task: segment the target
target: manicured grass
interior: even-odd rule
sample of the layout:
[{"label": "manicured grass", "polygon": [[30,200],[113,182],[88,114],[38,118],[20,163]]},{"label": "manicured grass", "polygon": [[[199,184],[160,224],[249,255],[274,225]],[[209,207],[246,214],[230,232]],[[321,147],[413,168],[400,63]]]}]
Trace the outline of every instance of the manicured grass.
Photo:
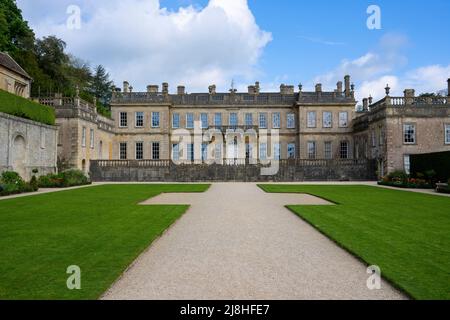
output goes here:
[{"label": "manicured grass", "polygon": [[370,265],[379,265],[383,276],[396,286],[409,294],[414,299],[450,299],[450,198],[367,186],[283,185],[261,185],[260,187],[267,192],[284,193],[309,193],[338,203],[333,206],[307,206],[293,205],[288,208],[349,251]]},{"label": "manicured grass", "polygon": [[[202,192],[207,190],[208,185],[106,185],[0,201],[0,299],[96,299],[113,283],[134,259],[156,238],[187,210],[188,206],[172,205],[163,205],[143,206],[137,204],[163,192]],[[81,269],[81,290],[67,290],[66,281],[69,276],[66,272],[69,265],[78,265]]]},{"label": "manicured grass", "polygon": [[40,104],[16,95],[10,93],[0,89],[0,111],[5,113],[39,122],[50,125],[55,125],[55,113],[53,108],[46,106]]}]

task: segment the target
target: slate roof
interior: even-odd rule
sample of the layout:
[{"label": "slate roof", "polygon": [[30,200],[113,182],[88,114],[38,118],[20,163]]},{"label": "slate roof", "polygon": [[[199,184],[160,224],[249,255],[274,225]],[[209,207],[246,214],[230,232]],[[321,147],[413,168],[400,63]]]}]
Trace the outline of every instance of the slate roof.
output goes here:
[{"label": "slate roof", "polygon": [[11,71],[16,73],[30,80],[32,80],[32,79],[26,71],[6,52],[0,52],[0,65],[10,70]]}]

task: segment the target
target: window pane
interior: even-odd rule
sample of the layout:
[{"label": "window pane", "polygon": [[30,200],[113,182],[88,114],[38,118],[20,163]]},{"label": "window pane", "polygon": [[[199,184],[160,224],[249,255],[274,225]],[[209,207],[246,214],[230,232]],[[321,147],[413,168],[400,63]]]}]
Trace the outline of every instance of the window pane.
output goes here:
[{"label": "window pane", "polygon": [[274,160],[280,160],[281,158],[281,145],[278,143],[277,143],[273,145],[273,152]]},{"label": "window pane", "polygon": [[238,117],[237,113],[232,113],[230,114],[229,125],[232,127],[236,127],[238,124]]},{"label": "window pane", "polygon": [[207,143],[203,143],[202,146],[202,161],[206,161],[208,157],[208,145]]},{"label": "window pane", "polygon": [[173,144],[172,147],[172,157],[173,161],[179,161],[180,158],[179,153],[179,144]]},{"label": "window pane", "polygon": [[127,158],[127,143],[120,143],[120,149],[119,151],[120,155],[120,159],[122,160],[126,160]]},{"label": "window pane", "polygon": [[344,128],[344,127],[348,127],[348,113],[346,112],[340,112],[339,115],[339,127]]},{"label": "window pane", "polygon": [[410,156],[408,155],[404,155],[404,170],[406,174],[410,174]]},{"label": "window pane", "polygon": [[188,113],[186,116],[186,128],[190,129],[194,128],[194,114],[192,113]]},{"label": "window pane", "polygon": [[446,144],[450,144],[450,125],[446,125],[445,128],[445,142]]},{"label": "window pane", "polygon": [[348,142],[346,141],[342,141],[340,145],[340,158],[343,159],[348,159]]},{"label": "window pane", "polygon": [[208,114],[206,113],[202,113],[201,116],[201,124],[203,129],[209,128],[208,127]]},{"label": "window pane", "polygon": [[94,129],[90,129],[90,148],[93,149],[94,147]]},{"label": "window pane", "polygon": [[266,160],[267,158],[267,144],[265,143],[261,143],[260,145],[259,152],[260,150],[259,154],[260,160]]},{"label": "window pane", "polygon": [[280,113],[275,113],[271,116],[273,117],[272,120],[272,127],[276,129],[280,128],[281,127],[280,120]]},{"label": "window pane", "polygon": [[267,114],[263,113],[260,113],[259,116],[259,127],[262,129],[266,129],[267,127]]},{"label": "window pane", "polygon": [[125,112],[120,112],[120,121],[119,126],[122,127],[126,127],[127,125],[127,113]]},{"label": "window pane", "polygon": [[187,144],[187,152],[188,160],[190,161],[194,161],[194,144]]},{"label": "window pane", "polygon": [[172,126],[175,130],[176,129],[180,127],[180,115],[178,113],[174,113],[172,117]]},{"label": "window pane", "polygon": [[294,143],[290,143],[289,145],[288,143],[287,154],[288,159],[294,159],[295,157],[295,145]]},{"label": "window pane", "polygon": [[220,113],[216,113],[214,117],[214,124],[215,126],[220,128],[222,125],[222,114]]},{"label": "window pane", "polygon": [[135,115],[135,119],[136,123],[135,126],[138,127],[143,127],[144,123],[144,113],[142,112],[136,112]]},{"label": "window pane", "polygon": [[141,142],[137,142],[136,145],[136,160],[142,160],[143,158],[143,143]]},{"label": "window pane", "polygon": [[152,112],[152,127],[154,128],[158,128],[160,125],[160,113],[158,112]]},{"label": "window pane", "polygon": [[287,115],[287,128],[290,129],[295,129],[295,114],[291,113],[290,113],[288,114]]},{"label": "window pane", "polygon": [[307,113],[307,126],[308,128],[312,128],[316,127],[316,113],[315,111],[311,111]]},{"label": "window pane", "polygon": [[323,112],[323,127],[326,128],[332,128],[332,113],[330,112]]},{"label": "window pane", "polygon": [[84,126],[82,129],[82,147],[85,147],[86,145],[86,129]]},{"label": "window pane", "polygon": [[415,125],[411,124],[405,124],[404,127],[404,143],[410,144],[414,144],[415,142]]},{"label": "window pane", "polygon": [[160,144],[159,142],[156,142],[152,143],[152,159],[155,160],[159,160],[160,158]]},{"label": "window pane", "polygon": [[245,116],[245,125],[248,126],[253,126],[253,115],[251,113],[247,113]]},{"label": "window pane", "polygon": [[316,157],[316,146],[315,142],[311,141],[307,143],[308,158],[311,159],[315,159]]},{"label": "window pane", "polygon": [[325,142],[324,145],[324,153],[325,159],[329,160],[332,159],[332,143],[330,142]]}]

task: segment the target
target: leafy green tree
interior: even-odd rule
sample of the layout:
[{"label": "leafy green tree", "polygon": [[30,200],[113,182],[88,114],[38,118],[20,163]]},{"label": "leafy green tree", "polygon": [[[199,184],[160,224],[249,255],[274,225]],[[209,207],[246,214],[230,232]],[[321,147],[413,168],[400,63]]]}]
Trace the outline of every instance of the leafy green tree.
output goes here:
[{"label": "leafy green tree", "polygon": [[98,65],[94,70],[92,78],[90,84],[89,88],[89,92],[93,95],[98,98],[98,99],[104,106],[109,105],[111,98],[111,89],[113,85],[113,81],[110,80],[110,75],[102,65]]}]

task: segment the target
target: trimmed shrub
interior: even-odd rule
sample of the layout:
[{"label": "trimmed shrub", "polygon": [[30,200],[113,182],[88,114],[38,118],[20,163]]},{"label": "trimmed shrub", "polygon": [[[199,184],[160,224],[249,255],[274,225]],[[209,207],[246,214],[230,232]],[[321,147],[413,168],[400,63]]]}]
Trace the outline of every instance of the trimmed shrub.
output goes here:
[{"label": "trimmed shrub", "polygon": [[86,185],[91,183],[88,178],[84,174],[82,171],[76,170],[68,170],[57,174],[47,174],[49,175],[39,177],[38,182],[39,187],[44,188],[62,188],[74,186]]},{"label": "trimmed shrub", "polygon": [[46,106],[40,104],[16,95],[12,94],[0,89],[0,112],[2,112],[42,123],[50,125],[55,125],[55,113],[53,108]]}]

